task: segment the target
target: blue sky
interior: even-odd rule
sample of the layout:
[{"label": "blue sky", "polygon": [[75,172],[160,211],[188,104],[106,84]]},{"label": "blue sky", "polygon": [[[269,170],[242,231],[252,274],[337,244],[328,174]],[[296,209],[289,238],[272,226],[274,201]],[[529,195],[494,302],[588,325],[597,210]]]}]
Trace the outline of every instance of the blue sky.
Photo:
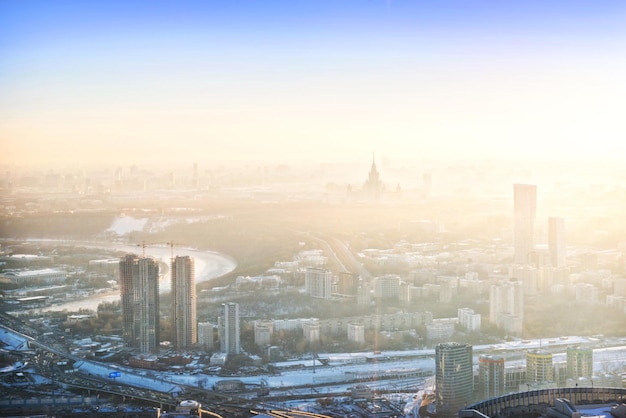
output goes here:
[{"label": "blue sky", "polygon": [[[614,158],[626,135],[622,114],[626,104],[626,3],[602,1],[280,1],[5,1],[0,2],[0,133],[5,151],[0,162],[19,164],[59,162],[69,159],[76,161],[158,162],[163,160],[190,161],[204,154],[208,160],[341,160],[375,153],[392,158]],[[122,145],[129,151],[123,158],[115,150]]]}]

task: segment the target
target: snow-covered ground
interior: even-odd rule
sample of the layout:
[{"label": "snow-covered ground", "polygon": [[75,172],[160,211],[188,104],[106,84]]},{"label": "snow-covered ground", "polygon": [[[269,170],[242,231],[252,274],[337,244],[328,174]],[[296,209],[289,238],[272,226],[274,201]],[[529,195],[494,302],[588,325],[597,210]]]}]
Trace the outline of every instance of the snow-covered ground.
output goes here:
[{"label": "snow-covered ground", "polygon": [[[367,362],[338,362],[339,358],[350,358],[355,356],[351,353],[337,354],[318,354],[320,358],[336,359],[328,366],[321,366],[316,361],[316,367],[306,367],[294,370],[284,370],[278,375],[240,376],[230,378],[201,374],[177,374],[169,372],[155,372],[84,360],[76,363],[75,367],[81,372],[109,380],[111,372],[119,372],[120,376],[114,378],[116,382],[163,392],[177,392],[181,390],[179,384],[206,388],[210,388],[221,380],[237,379],[248,385],[260,385],[263,378],[271,389],[277,390],[293,386],[313,387],[335,383],[340,387],[346,388],[352,383],[344,383],[355,377],[370,377],[376,373],[379,377],[380,384],[389,385],[396,384],[400,390],[403,384],[414,387],[404,389],[417,390],[420,382],[425,384],[421,388],[428,386],[428,378],[408,376],[404,379],[385,379],[386,374],[407,374],[419,370],[435,373],[434,350],[405,351],[384,352],[376,355],[369,353],[370,357],[380,359]],[[614,346],[594,349],[594,373],[624,372],[626,365],[626,339],[612,341]],[[5,350],[27,350],[27,338],[0,326],[0,340],[6,345]],[[524,355],[519,355],[517,360],[507,360],[507,367],[522,367],[525,363]],[[555,350],[554,361],[564,361],[567,344],[563,343],[562,349]],[[590,341],[583,337],[568,337],[559,341],[569,341],[570,346]],[[490,351],[500,345],[474,347],[474,355]],[[523,354],[527,348],[526,344],[533,346],[542,344],[542,340],[533,340],[518,348],[519,354]],[[307,360],[312,366],[312,359]]]}]

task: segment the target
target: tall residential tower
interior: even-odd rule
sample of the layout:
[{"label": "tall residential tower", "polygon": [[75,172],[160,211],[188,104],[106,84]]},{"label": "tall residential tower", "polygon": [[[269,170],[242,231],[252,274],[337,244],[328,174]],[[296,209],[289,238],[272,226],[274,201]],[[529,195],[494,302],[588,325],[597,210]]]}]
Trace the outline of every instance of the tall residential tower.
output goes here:
[{"label": "tall residential tower", "polygon": [[172,341],[176,350],[186,348],[198,342],[197,333],[196,306],[195,276],[194,271],[194,260],[188,256],[178,256],[172,259],[171,272],[171,291]]},{"label": "tall residential tower", "polygon": [[126,341],[130,346],[138,349],[142,352],[158,352],[160,342],[159,333],[159,269],[158,262],[152,258],[140,257],[130,254],[120,260],[120,289],[122,309],[122,317],[123,335]]},{"label": "tall residential tower", "polygon": [[240,354],[240,337],[239,314],[239,305],[236,303],[227,303],[222,305],[222,314],[218,321],[221,352],[228,354]]}]

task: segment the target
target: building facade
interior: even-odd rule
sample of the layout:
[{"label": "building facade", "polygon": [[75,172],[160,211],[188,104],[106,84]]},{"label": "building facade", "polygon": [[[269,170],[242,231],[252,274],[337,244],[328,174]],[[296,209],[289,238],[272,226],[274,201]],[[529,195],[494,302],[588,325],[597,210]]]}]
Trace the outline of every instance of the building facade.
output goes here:
[{"label": "building facade", "polygon": [[176,350],[187,348],[198,342],[197,333],[196,306],[196,294],[195,281],[194,260],[188,256],[178,256],[172,259],[171,268],[171,299],[172,341]]},{"label": "building facade", "polygon": [[436,388],[435,393],[437,401],[437,415],[443,417],[456,417],[459,410],[472,402],[473,398],[474,386],[473,375],[472,346],[467,344],[461,344],[460,343],[442,343],[437,345],[435,351],[435,386]]}]

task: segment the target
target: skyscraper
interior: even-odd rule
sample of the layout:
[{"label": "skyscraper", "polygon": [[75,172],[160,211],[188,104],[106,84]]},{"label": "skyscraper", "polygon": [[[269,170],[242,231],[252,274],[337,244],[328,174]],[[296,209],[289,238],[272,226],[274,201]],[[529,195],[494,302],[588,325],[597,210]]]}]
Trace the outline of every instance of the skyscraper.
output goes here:
[{"label": "skyscraper", "polygon": [[188,347],[193,344],[197,344],[196,298],[194,267],[194,260],[188,256],[178,256],[172,259],[171,271],[172,337],[174,346],[176,350]]},{"label": "skyscraper", "polygon": [[483,399],[487,399],[500,396],[505,393],[505,361],[503,357],[499,356],[485,355],[481,355],[479,358],[479,397]]},{"label": "skyscraper", "polygon": [[122,332],[125,343],[131,346],[135,346],[136,342],[136,335],[139,331],[134,329],[134,315],[135,297],[140,295],[135,295],[134,277],[138,277],[138,257],[133,254],[129,254],[119,260],[119,283],[121,300],[122,314]]},{"label": "skyscraper", "polygon": [[554,268],[561,268],[565,266],[565,260],[566,252],[564,219],[557,217],[550,217],[548,221],[548,243],[551,263]]},{"label": "skyscraper", "polygon": [[240,343],[239,306],[237,303],[227,303],[222,305],[222,314],[218,321],[221,352],[228,354],[240,354]]},{"label": "skyscraper", "polygon": [[122,308],[122,318],[123,334],[127,343],[143,352],[157,352],[160,344],[159,331],[159,267],[157,261],[151,258],[143,258],[130,254],[120,260],[120,288]]},{"label": "skyscraper", "polygon": [[514,184],[514,263],[525,264],[528,262],[528,257],[534,248],[534,231],[536,212],[536,185]]},{"label": "skyscraper", "polygon": [[437,344],[435,352],[436,370],[435,392],[437,400],[437,415],[444,417],[456,417],[459,410],[472,402],[474,386],[473,381],[472,346],[467,344],[452,343]]}]

